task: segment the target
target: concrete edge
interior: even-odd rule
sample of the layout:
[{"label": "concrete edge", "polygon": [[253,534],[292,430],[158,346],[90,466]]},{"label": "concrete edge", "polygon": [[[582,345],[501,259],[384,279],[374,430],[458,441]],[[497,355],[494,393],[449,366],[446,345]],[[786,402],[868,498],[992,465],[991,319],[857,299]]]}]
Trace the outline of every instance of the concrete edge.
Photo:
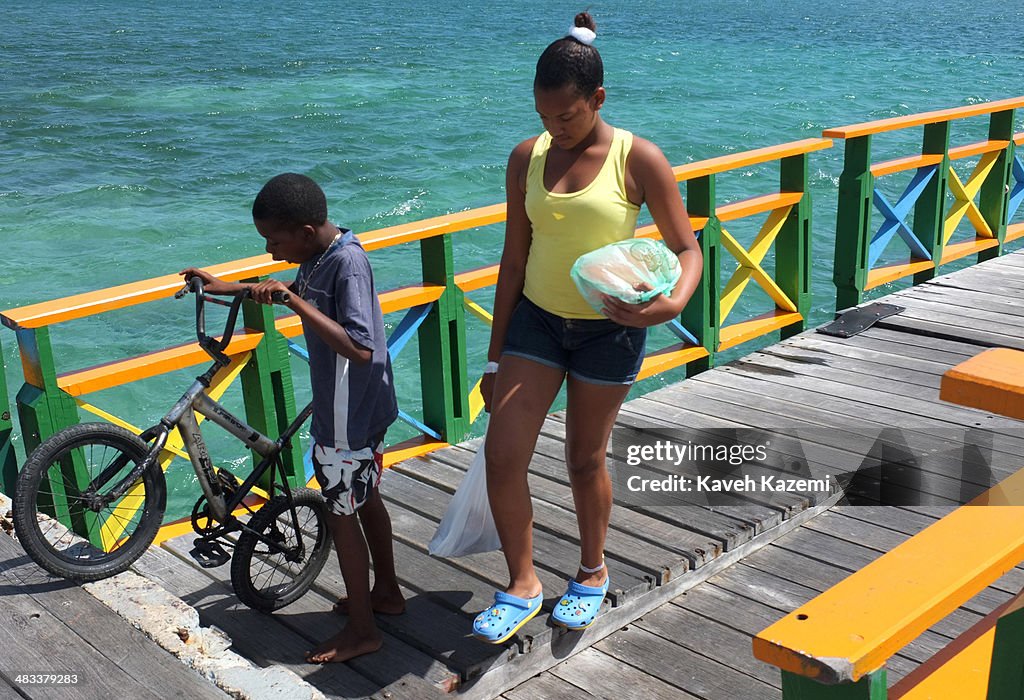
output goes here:
[{"label": "concrete edge", "polygon": [[[151,580],[130,570],[110,578],[95,582],[81,584],[82,588],[191,669],[236,700],[288,700],[295,699],[326,700],[327,696],[292,671],[282,667],[260,667],[230,649],[233,640],[216,626],[202,627],[198,611]],[[11,499],[0,492],[0,530],[16,540],[10,516],[13,506]]]}]

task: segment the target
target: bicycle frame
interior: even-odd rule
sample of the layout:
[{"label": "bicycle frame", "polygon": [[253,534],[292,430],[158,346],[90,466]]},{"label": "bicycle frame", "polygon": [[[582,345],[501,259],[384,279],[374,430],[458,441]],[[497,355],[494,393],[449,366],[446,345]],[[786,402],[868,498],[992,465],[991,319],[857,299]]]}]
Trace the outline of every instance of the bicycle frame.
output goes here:
[{"label": "bicycle frame", "polygon": [[[214,519],[223,525],[230,521],[230,514],[237,508],[256,482],[271,469],[269,498],[273,497],[274,478],[273,467],[277,464],[280,453],[312,412],[312,403],[308,404],[275,441],[264,435],[234,415],[206,393],[215,373],[231,362],[224,352],[230,340],[243,295],[229,304],[207,297],[203,292],[201,281],[194,279],[189,283],[197,295],[197,334],[200,346],[214,359],[213,365],[203,374],[199,376],[159,423],[140,434],[142,441],[153,443],[144,459],[108,493],[99,500],[103,507],[123,496],[147,469],[155,463],[164,447],[171,431],[176,427],[180,430],[188,454]],[[230,499],[225,497],[194,413],[199,413],[237,438],[263,458]],[[206,335],[204,305],[206,300],[231,307],[224,334],[220,341]],[[118,459],[92,481],[86,492],[95,497],[97,488],[105,484],[125,466],[127,459]],[[286,478],[282,480],[282,489],[290,498],[291,490]]]}]

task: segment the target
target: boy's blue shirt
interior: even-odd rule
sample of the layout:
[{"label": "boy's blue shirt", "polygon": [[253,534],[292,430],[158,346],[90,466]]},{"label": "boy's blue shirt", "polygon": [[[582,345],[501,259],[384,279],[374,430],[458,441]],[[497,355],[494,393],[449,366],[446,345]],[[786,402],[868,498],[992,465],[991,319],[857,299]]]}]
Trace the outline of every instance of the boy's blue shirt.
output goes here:
[{"label": "boy's blue shirt", "polygon": [[382,315],[368,258],[357,238],[350,230],[340,229],[342,237],[323,254],[300,264],[293,290],[304,290],[303,298],[344,328],[353,341],[373,352],[371,361],[364,364],[352,362],[337,353],[322,339],[303,325],[309,359],[313,399],[312,438],[317,444],[348,450],[365,448],[396,419],[398,412],[392,372]]}]

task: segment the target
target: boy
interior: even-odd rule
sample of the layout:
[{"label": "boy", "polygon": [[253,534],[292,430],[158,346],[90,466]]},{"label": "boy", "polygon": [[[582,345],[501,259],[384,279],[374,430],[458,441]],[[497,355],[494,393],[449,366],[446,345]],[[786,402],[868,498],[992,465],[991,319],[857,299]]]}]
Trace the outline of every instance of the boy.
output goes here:
[{"label": "boy", "polygon": [[[210,294],[235,294],[250,285],[253,300],[269,305],[273,291],[287,291],[290,297],[286,305],[301,318],[308,349],[314,407],[311,430],[314,468],[330,511],[329,522],[349,598],[335,607],[348,613],[348,620],[341,632],[306,655],[310,663],[340,662],[379,650],[383,642],[372,612],[403,613],[405,603],[395,575],[390,519],[379,493],[384,432],[397,416],[397,405],[381,310],[374,287],[368,258],[352,232],[328,222],[326,196],[313,179],[289,172],[270,179],[258,194],[251,209],[255,225],[273,259],[300,264],[296,279],[289,285],[273,279],[253,285],[224,282],[201,270],[190,268],[181,273],[188,279],[199,276]],[[373,589],[369,587],[370,554],[376,571]]]}]

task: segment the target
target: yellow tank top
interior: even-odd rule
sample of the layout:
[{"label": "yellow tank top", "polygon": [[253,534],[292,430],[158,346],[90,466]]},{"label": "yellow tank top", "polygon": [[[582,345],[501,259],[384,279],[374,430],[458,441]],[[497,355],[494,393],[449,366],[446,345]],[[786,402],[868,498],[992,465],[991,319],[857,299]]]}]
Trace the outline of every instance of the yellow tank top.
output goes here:
[{"label": "yellow tank top", "polygon": [[526,178],[525,208],[532,227],[532,239],[525,272],[524,295],[534,303],[549,312],[565,318],[598,319],[604,317],[593,310],[580,294],[568,273],[579,256],[608,244],[634,237],[639,208],[628,200],[625,184],[625,164],[632,145],[633,135],[616,127],[606,160],[594,181],[580,191],[562,194],[549,192],[543,184],[547,154],[551,146],[550,133],[544,132],[539,136],[532,151]]}]

